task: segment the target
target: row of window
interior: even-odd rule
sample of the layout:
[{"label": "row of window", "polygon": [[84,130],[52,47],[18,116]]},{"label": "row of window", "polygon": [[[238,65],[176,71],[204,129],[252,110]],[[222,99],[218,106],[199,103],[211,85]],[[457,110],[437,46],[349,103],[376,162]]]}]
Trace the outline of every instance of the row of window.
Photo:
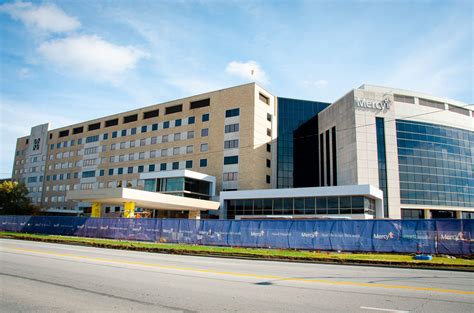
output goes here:
[{"label": "row of window", "polygon": [[[173,121],[165,121],[160,123],[156,123],[151,125],[143,125],[140,129],[141,133],[145,133],[149,131],[155,131],[159,130],[161,124],[161,129],[168,129],[172,127],[177,127],[182,126],[182,119],[177,119]],[[123,137],[130,135],[135,135],[137,132],[137,127],[128,129],[124,129],[120,131],[114,131],[110,134],[112,138]],[[56,147],[57,149],[75,145],[76,142],[73,138],[73,140],[55,143],[57,145],[51,144],[49,149],[52,150]],[[100,140],[100,135],[95,135],[84,138],[86,143],[96,142]],[[187,117],[187,125],[195,124],[195,116]],[[205,113],[201,117],[202,122],[206,122],[209,121],[209,113]],[[102,140],[107,140],[109,137],[109,133],[103,133],[102,136]],[[80,145],[82,144],[82,137],[77,139],[77,144]]]}]

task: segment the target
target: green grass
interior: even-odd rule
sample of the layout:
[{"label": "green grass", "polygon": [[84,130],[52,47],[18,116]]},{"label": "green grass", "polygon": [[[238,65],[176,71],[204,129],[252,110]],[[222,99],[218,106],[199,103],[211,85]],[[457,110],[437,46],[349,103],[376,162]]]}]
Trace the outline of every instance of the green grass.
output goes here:
[{"label": "green grass", "polygon": [[404,254],[350,253],[325,252],[273,249],[266,249],[231,247],[205,246],[184,244],[156,243],[132,241],[126,241],[92,238],[60,236],[50,235],[17,233],[11,232],[0,232],[0,237],[51,242],[56,242],[74,244],[80,244],[108,248],[179,254],[189,254],[212,255],[247,257],[263,259],[297,260],[301,261],[351,263],[374,264],[384,264],[410,266],[419,266],[424,267],[429,266],[458,268],[461,267],[474,271],[474,259],[457,258],[455,259],[434,256],[432,261],[418,261],[413,259],[413,255]]}]

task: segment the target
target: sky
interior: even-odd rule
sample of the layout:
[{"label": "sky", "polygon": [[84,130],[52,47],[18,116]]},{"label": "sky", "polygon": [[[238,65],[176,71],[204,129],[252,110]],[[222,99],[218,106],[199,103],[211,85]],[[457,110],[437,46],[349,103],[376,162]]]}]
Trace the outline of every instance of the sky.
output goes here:
[{"label": "sky", "polygon": [[333,102],[350,90],[365,83],[407,89],[473,103],[474,1],[296,1],[168,1],[150,0],[106,1],[65,1],[0,1],[0,177],[11,177],[16,138],[28,135],[32,126],[49,122],[52,129],[145,106],[255,81],[277,96]]}]

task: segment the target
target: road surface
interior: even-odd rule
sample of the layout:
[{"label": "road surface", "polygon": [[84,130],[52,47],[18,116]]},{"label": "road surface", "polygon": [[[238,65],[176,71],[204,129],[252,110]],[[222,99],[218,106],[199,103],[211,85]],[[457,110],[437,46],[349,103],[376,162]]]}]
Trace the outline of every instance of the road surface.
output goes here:
[{"label": "road surface", "polygon": [[309,264],[156,254],[14,240],[0,239],[0,312],[267,312],[465,312],[474,312],[474,273],[426,270],[399,269],[379,267]]}]

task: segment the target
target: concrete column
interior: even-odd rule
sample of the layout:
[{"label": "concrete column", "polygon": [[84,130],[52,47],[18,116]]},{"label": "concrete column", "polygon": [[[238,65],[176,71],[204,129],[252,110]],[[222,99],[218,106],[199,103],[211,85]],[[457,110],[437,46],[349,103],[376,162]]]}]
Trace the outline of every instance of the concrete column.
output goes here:
[{"label": "concrete column", "polygon": [[91,217],[95,218],[99,218],[101,215],[101,203],[94,203],[93,202],[92,207]]},{"label": "concrete column", "polygon": [[189,213],[188,218],[191,219],[200,219],[200,211],[198,210],[190,210]]},{"label": "concrete column", "polygon": [[125,202],[124,205],[124,217],[127,218],[134,218],[135,216],[135,202]]},{"label": "concrete column", "polygon": [[424,219],[431,219],[430,210],[428,209],[423,209],[424,213]]}]

